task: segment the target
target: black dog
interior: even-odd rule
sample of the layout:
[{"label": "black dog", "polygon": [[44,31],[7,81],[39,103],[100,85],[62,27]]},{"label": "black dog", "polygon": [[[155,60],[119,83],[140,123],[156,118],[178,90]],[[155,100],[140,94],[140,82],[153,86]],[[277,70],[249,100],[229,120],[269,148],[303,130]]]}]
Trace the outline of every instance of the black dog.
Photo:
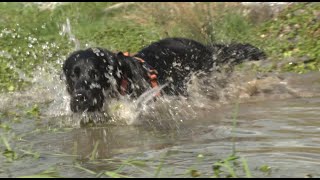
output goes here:
[{"label": "black dog", "polygon": [[132,97],[138,97],[144,92],[153,87],[167,83],[170,84],[161,92],[171,95],[186,95],[186,83],[191,72],[202,71],[207,73],[213,71],[213,66],[226,63],[233,64],[241,63],[245,60],[259,60],[266,57],[265,53],[250,44],[235,44],[227,45],[215,44],[210,46],[206,46],[193,40],[182,38],[167,38],[151,44],[143,49],[133,56],[129,56],[122,53],[114,53],[102,48],[91,48],[74,52],[68,57],[63,66],[63,71],[66,78],[67,90],[71,97],[70,107],[73,112],[92,111],[101,110],[106,97],[115,97],[120,94],[128,94]]}]

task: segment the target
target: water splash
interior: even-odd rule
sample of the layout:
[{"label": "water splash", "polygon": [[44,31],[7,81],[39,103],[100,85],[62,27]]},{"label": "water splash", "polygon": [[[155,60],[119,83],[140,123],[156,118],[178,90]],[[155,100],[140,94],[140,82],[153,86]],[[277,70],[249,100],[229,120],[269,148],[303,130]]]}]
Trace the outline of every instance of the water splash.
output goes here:
[{"label": "water splash", "polygon": [[[24,53],[34,54],[36,50],[34,46],[40,46],[42,51],[40,54],[44,61],[42,66],[35,69],[31,76],[27,76],[13,64],[9,67],[16,71],[22,80],[30,82],[33,85],[28,89],[22,92],[15,92],[8,94],[0,94],[1,100],[0,105],[1,111],[7,109],[14,108],[18,105],[28,105],[37,103],[44,104],[48,104],[42,111],[43,116],[49,119],[57,119],[57,124],[64,126],[81,127],[81,122],[110,123],[117,125],[147,125],[158,128],[170,128],[179,129],[181,124],[197,119],[200,111],[210,111],[218,108],[226,104],[230,104],[240,99],[241,103],[254,100],[263,100],[273,98],[282,98],[306,96],[310,97],[319,94],[317,83],[312,89],[304,88],[311,86],[305,84],[302,86],[292,84],[298,84],[302,82],[310,82],[312,78],[308,76],[304,79],[302,78],[298,81],[294,82],[298,75],[281,78],[274,74],[269,74],[264,77],[254,72],[231,72],[220,70],[216,73],[217,68],[213,67],[213,74],[208,74],[197,72],[192,72],[190,81],[187,86],[188,97],[180,96],[161,96],[154,102],[152,97],[168,84],[166,84],[143,93],[138,99],[130,99],[126,96],[122,96],[118,99],[107,99],[102,113],[72,113],[69,106],[70,98],[67,92],[61,69],[62,64],[65,58],[63,55],[59,54],[54,61],[61,68],[54,67],[47,60],[50,56],[51,52],[58,52],[58,47],[53,43],[48,43],[40,44],[36,38],[30,35],[25,39],[33,46],[28,49]],[[67,18],[65,23],[62,27],[61,35],[67,35],[75,50],[80,49],[80,43],[72,32],[70,20]],[[18,36],[17,32],[10,31],[6,29],[1,32],[0,36]],[[11,54],[5,51],[0,51],[0,56],[11,60],[15,54]],[[178,62],[174,62],[175,67],[184,70]],[[316,74],[311,77],[319,77]]]},{"label": "water splash", "polygon": [[68,35],[69,39],[69,41],[73,42],[75,46],[74,49],[75,50],[79,50],[80,48],[80,43],[78,39],[77,40],[74,34],[73,34],[71,30],[71,26],[69,18],[67,18],[66,21],[66,23],[62,25],[62,30],[60,34],[63,35]]},{"label": "water splash", "polygon": [[[106,100],[105,112],[99,113],[72,113],[69,106],[70,98],[66,90],[65,83],[60,77],[61,70],[54,68],[47,63],[43,67],[39,67],[33,72],[32,85],[27,91],[1,95],[1,108],[13,108],[18,104],[24,103],[28,105],[36,103],[43,104],[49,104],[41,111],[42,115],[49,119],[55,119],[57,124],[63,126],[80,127],[82,122],[88,122],[91,120],[97,123],[108,123],[116,125],[140,125],[147,126],[158,129],[174,129],[179,130],[181,125],[185,124],[191,121],[197,120],[203,111],[211,111],[227,104],[231,104],[240,99],[240,102],[257,101],[261,101],[274,98],[277,99],[304,96],[308,97],[318,95],[320,95],[319,89],[317,84],[310,82],[317,80],[318,74],[305,75],[305,79],[300,75],[290,75],[280,78],[275,74],[270,74],[262,77],[253,72],[213,73],[204,77],[200,78],[194,72],[187,87],[189,95],[188,97],[180,96],[170,96],[164,95],[160,97],[155,101],[152,100],[154,95],[166,85],[164,85],[146,92],[137,99],[130,99],[126,96],[122,96],[118,99],[110,99]],[[301,82],[305,83],[301,86]]]},{"label": "water splash", "polygon": [[157,93],[158,94],[165,87],[168,85],[166,84],[159,87],[156,87],[149,90],[145,92],[135,100],[129,99],[128,96],[124,96],[119,99],[121,100],[106,100],[111,104],[107,105],[107,106],[105,110],[110,112],[109,113],[112,118],[113,121],[117,121],[121,120],[127,124],[130,125],[136,125],[141,124],[141,120],[138,118],[141,118],[141,115],[150,111],[150,108],[154,108],[155,103],[154,99]]}]

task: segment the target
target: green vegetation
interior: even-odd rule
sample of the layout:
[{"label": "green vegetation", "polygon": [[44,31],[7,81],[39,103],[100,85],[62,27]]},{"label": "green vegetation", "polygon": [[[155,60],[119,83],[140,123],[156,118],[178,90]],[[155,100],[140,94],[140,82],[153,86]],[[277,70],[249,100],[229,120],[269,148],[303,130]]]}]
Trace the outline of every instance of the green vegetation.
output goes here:
[{"label": "green vegetation", "polygon": [[[270,71],[277,67],[281,70],[303,73],[312,70],[319,70],[320,44],[318,40],[320,35],[320,22],[319,17],[320,7],[319,3],[298,3],[290,5],[275,18],[260,17],[259,14],[247,13],[249,8],[236,3],[133,3],[117,8],[108,8],[118,3],[114,2],[98,2],[68,3],[60,5],[53,9],[42,9],[33,3],[16,3],[1,2],[0,11],[2,15],[0,26],[0,75],[0,91],[13,91],[22,89],[32,82],[27,78],[32,77],[34,69],[40,66],[52,66],[61,69],[61,64],[67,55],[75,48],[75,44],[70,38],[70,32],[63,31],[68,19],[71,26],[71,32],[79,42],[81,48],[88,46],[101,46],[114,51],[129,51],[134,52],[154,41],[169,36],[176,36],[192,38],[204,43],[223,42],[248,42],[264,49],[268,54],[273,63],[266,71]],[[256,68],[261,71],[267,69]],[[281,63],[284,59],[288,60]],[[263,13],[262,9],[259,13]]]},{"label": "green vegetation", "polygon": [[280,67],[283,71],[291,71],[299,73],[303,73],[309,71],[320,71],[320,44],[319,40],[320,36],[320,3],[298,3],[290,6],[280,13],[278,17],[263,24],[259,29],[258,38],[262,47],[266,50],[269,55],[279,62],[284,59],[289,59],[287,63],[283,63]]},{"label": "green vegetation", "polygon": [[34,175],[21,176],[17,178],[63,178],[57,173],[56,169],[52,168],[50,168],[46,170]]},{"label": "green vegetation", "polygon": [[38,105],[36,103],[31,109],[27,111],[27,115],[29,115],[35,117],[39,117],[40,115],[40,110]]}]

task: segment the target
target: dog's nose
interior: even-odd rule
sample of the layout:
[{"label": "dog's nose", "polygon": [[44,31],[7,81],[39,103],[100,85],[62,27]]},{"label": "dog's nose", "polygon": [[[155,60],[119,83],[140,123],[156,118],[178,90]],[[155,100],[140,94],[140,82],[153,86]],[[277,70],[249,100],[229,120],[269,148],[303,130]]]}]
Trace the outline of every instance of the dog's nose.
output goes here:
[{"label": "dog's nose", "polygon": [[75,101],[79,102],[83,102],[82,103],[87,101],[88,99],[88,98],[85,94],[81,93],[77,93],[75,96]]}]

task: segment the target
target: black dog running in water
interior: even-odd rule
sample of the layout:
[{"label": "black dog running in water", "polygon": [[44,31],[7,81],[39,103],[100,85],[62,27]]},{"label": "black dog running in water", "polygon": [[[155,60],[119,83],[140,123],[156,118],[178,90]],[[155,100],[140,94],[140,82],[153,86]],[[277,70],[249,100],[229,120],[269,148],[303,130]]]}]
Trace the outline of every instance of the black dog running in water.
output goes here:
[{"label": "black dog running in water", "polygon": [[186,84],[189,79],[191,72],[195,72],[200,70],[208,73],[212,71],[214,65],[224,64],[228,63],[232,65],[240,63],[246,60],[259,60],[266,57],[265,53],[257,48],[249,44],[233,44],[227,45],[215,44],[206,46],[194,40],[182,38],[167,38],[156,42],[155,42],[139,51],[136,55],[130,56],[123,53],[114,53],[102,48],[91,48],[74,52],[68,57],[63,66],[63,70],[66,80],[67,90],[71,97],[70,107],[73,112],[93,111],[97,111],[101,110],[107,97],[113,98],[120,94],[123,95],[127,94],[134,98],[138,97],[144,92],[156,86],[170,83],[161,92],[171,95],[186,95]]}]

